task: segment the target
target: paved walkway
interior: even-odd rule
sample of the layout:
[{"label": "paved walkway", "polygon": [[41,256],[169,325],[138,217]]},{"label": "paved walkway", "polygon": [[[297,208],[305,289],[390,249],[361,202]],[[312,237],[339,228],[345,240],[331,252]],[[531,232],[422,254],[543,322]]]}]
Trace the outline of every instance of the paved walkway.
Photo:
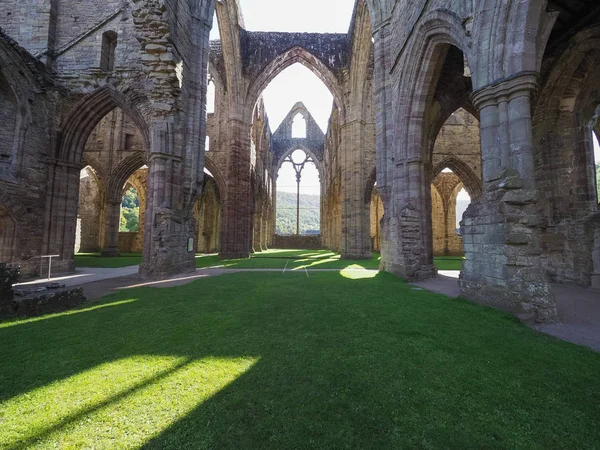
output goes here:
[{"label": "paved walkway", "polygon": [[[532,328],[558,338],[589,347],[600,352],[600,290],[569,285],[561,285],[553,284],[551,286],[556,298],[559,323],[546,325],[534,324],[529,324]],[[461,294],[457,282],[459,271],[440,271],[437,278],[415,283],[414,284],[425,289],[452,297],[457,297]]]},{"label": "paved walkway", "polygon": [[59,276],[50,278],[42,278],[16,284],[15,287],[23,287],[32,288],[45,285],[51,283],[59,283],[63,284],[67,287],[79,286],[98,281],[126,276],[133,275],[138,273],[139,265],[120,268],[91,268],[87,267],[79,268],[72,274]]}]

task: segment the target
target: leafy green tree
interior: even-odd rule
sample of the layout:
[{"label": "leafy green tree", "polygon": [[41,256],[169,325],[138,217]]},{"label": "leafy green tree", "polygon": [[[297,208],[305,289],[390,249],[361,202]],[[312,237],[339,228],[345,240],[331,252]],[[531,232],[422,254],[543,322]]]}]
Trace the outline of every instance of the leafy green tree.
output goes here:
[{"label": "leafy green tree", "polygon": [[124,195],[121,207],[120,228],[120,232],[135,232],[139,231],[139,198],[137,192],[134,188],[130,188]]}]

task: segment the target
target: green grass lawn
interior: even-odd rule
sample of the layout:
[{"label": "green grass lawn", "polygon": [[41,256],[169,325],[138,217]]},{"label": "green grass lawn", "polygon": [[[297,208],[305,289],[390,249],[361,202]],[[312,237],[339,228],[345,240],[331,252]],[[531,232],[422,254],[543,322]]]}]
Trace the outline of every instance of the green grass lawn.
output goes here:
[{"label": "green grass lawn", "polygon": [[440,270],[462,270],[462,262],[465,258],[458,256],[438,256],[434,258],[434,265]]},{"label": "green grass lawn", "polygon": [[138,253],[124,253],[117,257],[102,257],[100,253],[80,253],[75,255],[75,267],[82,267],[105,268],[120,268],[140,264],[142,260],[142,255]]},{"label": "green grass lawn", "polygon": [[343,260],[338,253],[327,250],[275,250],[254,253],[250,259],[222,260],[216,255],[198,255],[196,258],[196,267],[201,268],[216,267],[250,269],[250,268],[289,269],[301,268],[314,269],[342,269],[351,266],[361,267],[367,269],[378,269],[380,256],[378,253],[373,253],[372,259],[368,260]]},{"label": "green grass lawn", "polygon": [[[222,260],[216,254],[206,255],[196,255],[196,268],[202,268],[219,267],[249,269],[255,268],[270,269],[298,268],[317,269],[341,269],[351,266],[358,266],[368,269],[379,269],[380,253],[373,253],[373,258],[369,260],[342,260],[339,254],[326,250],[279,250],[278,249],[255,253],[248,259]],[[103,257],[98,253],[75,254],[75,267],[114,268],[118,268],[141,264],[142,254],[126,253],[118,257]],[[462,257],[437,257],[433,260],[437,268],[441,270],[461,270]]]},{"label": "green grass lawn", "polygon": [[62,314],[0,324],[0,449],[60,448],[233,449],[345,449],[452,448],[598,449],[600,432],[600,354],[533,331],[498,311],[416,289],[388,273],[360,279],[348,278],[365,272],[330,273],[242,273],[200,280],[189,285],[167,289],[139,288],[120,292],[81,309]]}]

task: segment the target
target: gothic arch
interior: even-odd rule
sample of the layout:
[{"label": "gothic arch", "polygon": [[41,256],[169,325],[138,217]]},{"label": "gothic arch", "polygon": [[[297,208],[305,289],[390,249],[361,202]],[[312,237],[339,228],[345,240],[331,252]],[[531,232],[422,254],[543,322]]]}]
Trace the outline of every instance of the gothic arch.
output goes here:
[{"label": "gothic arch", "polygon": [[477,67],[472,68],[473,86],[475,91],[517,73],[528,72],[539,72],[545,48],[558,12],[546,12],[546,1],[505,2],[500,3],[495,0],[481,0],[476,3],[473,25],[474,46],[473,53],[477,55]]},{"label": "gothic arch", "polygon": [[275,57],[265,68],[252,83],[248,92],[247,99],[247,105],[253,107],[264,90],[283,70],[296,63],[302,64],[320,79],[330,91],[334,98],[335,103],[342,112],[344,110],[343,95],[342,89],[339,82],[331,70],[315,56],[305,49],[301,47],[296,46]]},{"label": "gothic arch", "polygon": [[220,198],[224,198],[226,191],[226,184],[225,179],[217,165],[206,155],[205,160],[205,168],[211,173],[214,180],[217,186],[219,193]]},{"label": "gothic arch", "polygon": [[110,87],[105,86],[88,95],[75,105],[66,120],[62,132],[62,138],[56,159],[77,164],[81,161],[83,151],[88,138],[96,125],[109,113],[118,106],[134,121],[141,133],[147,150],[150,148],[150,135],[147,123],[141,111],[145,109],[145,99],[137,95],[131,89],[124,93]]},{"label": "gothic arch", "polygon": [[481,181],[468,165],[461,160],[453,156],[446,158],[433,168],[431,172],[431,180],[435,179],[439,173],[446,168],[451,169],[457,176],[459,178],[465,189],[473,201],[479,199],[483,192],[483,186]]},{"label": "gothic arch", "polygon": [[144,153],[137,152],[131,155],[121,162],[113,173],[108,181],[107,192],[107,199],[110,201],[119,201],[122,197],[123,187],[129,178],[138,170],[147,163]]},{"label": "gothic arch", "polygon": [[277,164],[277,174],[285,161],[285,158],[290,155],[297,150],[302,150],[312,158],[315,165],[319,174],[319,176],[321,179],[324,175],[322,163],[317,157],[315,153],[305,145],[297,143],[295,143],[283,153]]},{"label": "gothic arch", "polygon": [[[21,170],[21,160],[28,127],[33,122],[31,104],[38,100],[35,95],[42,91],[38,79],[33,75],[28,66],[42,64],[37,61],[26,61],[33,58],[27,54],[22,54],[8,42],[4,39],[0,39],[0,75],[8,85],[9,92],[12,96],[15,103],[15,119],[10,146],[12,155],[10,172],[18,178]],[[37,67],[43,72],[45,68]]]},{"label": "gothic arch", "polygon": [[[425,150],[426,126],[425,122],[427,109],[431,103],[448,49],[453,46],[461,50],[467,59],[471,60],[470,48],[469,43],[457,17],[450,13],[435,11],[428,15],[420,24],[412,37],[409,48],[404,50],[401,64],[397,61],[393,70],[397,70],[400,65],[408,69],[398,78],[398,83],[395,88],[397,98],[405,98],[403,108],[398,108],[395,120],[395,148],[401,152],[397,157],[402,158],[421,158],[426,156],[421,153]],[[421,154],[413,154],[419,150]]]}]

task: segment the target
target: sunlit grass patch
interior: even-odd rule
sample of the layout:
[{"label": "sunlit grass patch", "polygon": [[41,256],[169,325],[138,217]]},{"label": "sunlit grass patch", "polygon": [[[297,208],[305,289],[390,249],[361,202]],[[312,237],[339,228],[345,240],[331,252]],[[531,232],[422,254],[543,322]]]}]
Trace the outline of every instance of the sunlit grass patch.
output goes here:
[{"label": "sunlit grass patch", "polygon": [[248,259],[223,260],[219,259],[218,255],[200,255],[196,257],[196,267],[201,268],[220,268],[259,269],[293,269],[297,268],[302,269],[343,269],[354,264],[358,264],[366,268],[373,269],[378,269],[380,257],[379,253],[373,253],[372,259],[368,260],[343,260],[339,254],[326,250],[269,250],[264,252],[254,254]]},{"label": "sunlit grass patch", "polygon": [[68,447],[91,448],[118,448],[139,446],[157,435],[252,367],[257,359],[251,357],[239,358],[222,358],[210,357],[194,360],[184,357],[151,356],[141,355],[102,364],[89,370],[26,393],[0,404],[0,416],[3,420],[0,435],[0,448],[64,448]]}]

